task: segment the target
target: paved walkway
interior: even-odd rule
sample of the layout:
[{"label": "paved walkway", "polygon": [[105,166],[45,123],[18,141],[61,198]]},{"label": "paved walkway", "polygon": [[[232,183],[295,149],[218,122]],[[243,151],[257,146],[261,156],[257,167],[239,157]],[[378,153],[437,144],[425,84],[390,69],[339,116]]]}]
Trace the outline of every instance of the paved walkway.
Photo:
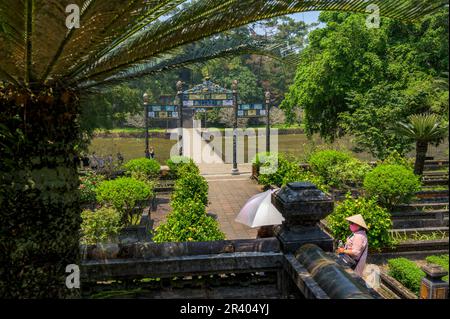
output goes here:
[{"label": "paved walkway", "polygon": [[[214,149],[214,143],[208,143],[201,138],[198,129],[187,129],[183,139],[184,145],[183,147],[185,155],[193,158],[199,167],[201,175],[205,177],[208,182],[209,188],[208,198],[210,203],[207,208],[207,212],[215,216],[219,222],[221,230],[225,233],[227,239],[251,239],[256,237],[257,230],[241,224],[234,221],[240,210],[249,198],[262,191],[262,187],[258,185],[255,181],[251,180],[251,164],[238,164],[239,175],[231,175],[232,164],[226,164],[222,161],[222,157]],[[214,164],[204,164],[205,160]]]},{"label": "paved walkway", "polygon": [[238,167],[242,173],[239,175],[230,175],[232,166],[225,164],[218,164],[214,165],[200,165],[201,174],[205,177],[209,185],[209,200],[210,204],[206,210],[215,215],[220,225],[221,230],[225,233],[227,239],[247,239],[256,238],[257,230],[238,223],[234,221],[240,210],[250,197],[262,191],[261,186],[254,181],[250,179],[251,174],[245,164]]}]

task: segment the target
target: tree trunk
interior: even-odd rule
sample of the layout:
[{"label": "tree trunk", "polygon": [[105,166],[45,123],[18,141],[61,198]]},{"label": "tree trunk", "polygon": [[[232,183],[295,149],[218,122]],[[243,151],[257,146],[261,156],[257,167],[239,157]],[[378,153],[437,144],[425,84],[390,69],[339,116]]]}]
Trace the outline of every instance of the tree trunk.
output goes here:
[{"label": "tree trunk", "polygon": [[419,141],[417,142],[416,143],[416,157],[414,169],[414,173],[417,175],[422,175],[423,173],[426,156],[427,151],[428,147],[428,142],[425,142]]},{"label": "tree trunk", "polygon": [[78,101],[75,93],[56,88],[41,88],[37,90],[17,90],[13,88],[4,88],[0,88],[0,226],[0,298],[62,298],[79,296],[79,289],[67,289],[66,284],[66,266],[70,264],[79,264],[79,232],[81,221],[78,188],[78,176],[74,161],[74,147],[79,137],[79,128],[77,123]]}]

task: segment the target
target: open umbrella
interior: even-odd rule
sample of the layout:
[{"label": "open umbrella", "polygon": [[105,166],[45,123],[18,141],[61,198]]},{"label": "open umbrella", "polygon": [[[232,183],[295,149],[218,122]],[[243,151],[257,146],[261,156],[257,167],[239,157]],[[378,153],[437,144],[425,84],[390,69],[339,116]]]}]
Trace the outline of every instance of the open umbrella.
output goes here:
[{"label": "open umbrella", "polygon": [[282,223],[284,219],[280,212],[272,205],[271,200],[271,193],[274,191],[268,190],[268,191],[258,194],[250,198],[243,207],[236,218],[235,221],[243,224],[253,228],[264,226],[274,225],[278,225]]}]

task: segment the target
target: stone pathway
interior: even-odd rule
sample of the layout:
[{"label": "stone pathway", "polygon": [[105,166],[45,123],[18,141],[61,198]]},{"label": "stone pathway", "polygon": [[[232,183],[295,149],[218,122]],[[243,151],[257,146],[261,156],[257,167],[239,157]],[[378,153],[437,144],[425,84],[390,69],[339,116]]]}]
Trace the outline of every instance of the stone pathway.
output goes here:
[{"label": "stone pathway", "polygon": [[234,221],[240,210],[250,197],[262,191],[261,186],[254,181],[250,179],[251,174],[248,165],[244,164],[238,166],[241,173],[240,175],[230,175],[232,166],[228,164],[216,164],[214,165],[200,165],[201,174],[205,177],[208,182],[209,188],[209,204],[207,211],[216,216],[222,230],[225,234],[227,239],[249,239],[256,238],[257,230],[238,223]]}]

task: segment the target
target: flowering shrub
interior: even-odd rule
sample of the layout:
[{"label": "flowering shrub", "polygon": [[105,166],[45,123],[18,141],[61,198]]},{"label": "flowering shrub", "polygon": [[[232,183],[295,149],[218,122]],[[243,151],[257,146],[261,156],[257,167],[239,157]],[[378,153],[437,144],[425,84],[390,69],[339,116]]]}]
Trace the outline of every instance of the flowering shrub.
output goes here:
[{"label": "flowering shrub", "polygon": [[204,177],[194,173],[186,173],[181,176],[176,182],[174,187],[174,191],[172,195],[172,202],[183,202],[189,199],[200,202],[204,205],[208,205],[208,184]]},{"label": "flowering shrub", "polygon": [[392,246],[393,243],[389,231],[392,227],[391,215],[387,210],[377,205],[376,200],[363,198],[354,199],[348,194],[343,202],[339,203],[335,206],[334,212],[327,217],[328,226],[334,238],[342,240],[345,242],[346,238],[351,234],[348,221],[344,219],[354,215],[360,214],[362,215],[369,229],[367,233],[368,237],[369,247],[376,249]]},{"label": "flowering shrub", "polygon": [[109,207],[103,207],[95,211],[88,210],[84,210],[81,215],[82,219],[81,230],[82,234],[81,241],[82,244],[92,244],[101,243],[111,239],[118,234],[121,228],[120,221],[121,221],[121,217],[119,212],[113,208]]},{"label": "flowering shrub", "polygon": [[85,176],[80,176],[80,183],[79,187],[80,195],[80,201],[83,203],[92,203],[96,201],[96,195],[95,191],[100,182],[104,181],[104,176],[96,174],[95,172],[87,172]]},{"label": "flowering shrub", "polygon": [[367,174],[371,169],[370,165],[359,160],[355,158],[351,158],[347,161],[343,161],[338,163],[332,167],[328,169],[329,175],[328,185],[332,187],[339,188],[344,188],[350,186],[354,187],[357,186],[362,186],[364,179]]}]

